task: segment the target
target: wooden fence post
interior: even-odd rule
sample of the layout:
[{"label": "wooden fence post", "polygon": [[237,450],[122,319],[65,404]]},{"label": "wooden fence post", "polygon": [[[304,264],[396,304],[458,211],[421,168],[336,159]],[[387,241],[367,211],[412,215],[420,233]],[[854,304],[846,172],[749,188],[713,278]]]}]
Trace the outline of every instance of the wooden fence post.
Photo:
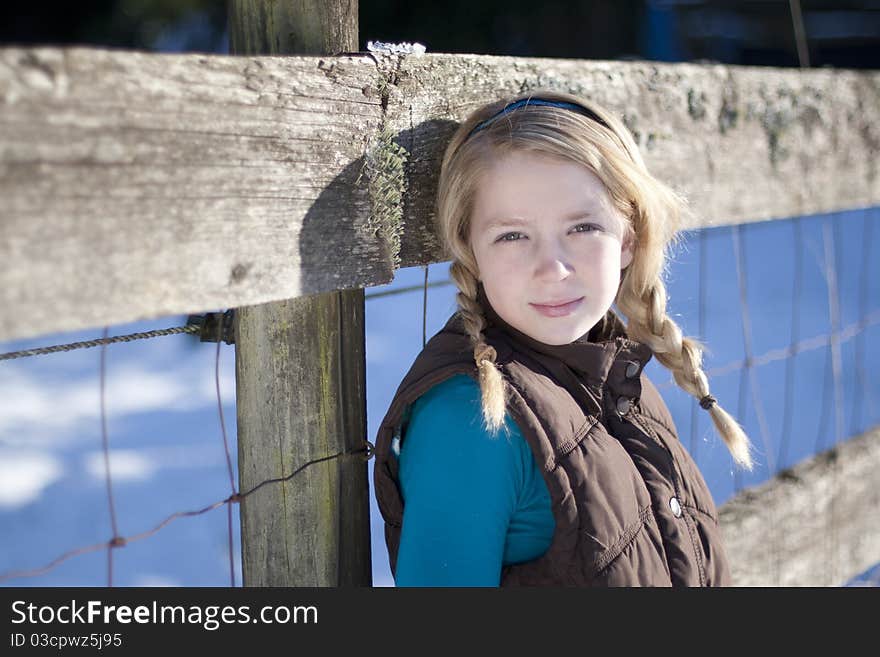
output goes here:
[{"label": "wooden fence post", "polygon": [[[242,492],[268,479],[284,477],[311,460],[361,449],[366,431],[364,290],[360,289],[333,292],[241,308],[236,310],[236,371],[240,485]],[[356,456],[345,456],[313,464],[284,483],[267,485],[241,501],[242,571],[245,586],[371,586],[371,569],[367,461]],[[229,6],[230,52],[237,55],[334,54],[358,50],[357,1],[325,0],[231,0]]]}]

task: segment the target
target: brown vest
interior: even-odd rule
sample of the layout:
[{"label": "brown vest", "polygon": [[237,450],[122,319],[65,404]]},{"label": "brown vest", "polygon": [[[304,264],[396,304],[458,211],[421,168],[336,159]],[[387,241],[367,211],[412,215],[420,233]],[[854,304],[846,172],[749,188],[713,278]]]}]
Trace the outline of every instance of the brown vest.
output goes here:
[{"label": "brown vest", "polygon": [[[491,308],[481,291],[480,299],[490,323],[484,334],[497,353],[497,362],[512,391],[506,409],[527,441],[547,485],[556,526],[551,545],[541,558],[502,568],[501,586],[706,586],[730,585],[730,575],[713,499],[698,468],[678,439],[670,412],[643,370],[652,355],[650,348],[626,337],[624,327],[611,309],[586,337],[561,347],[543,344],[507,325]],[[404,504],[398,484],[397,458],[390,452],[394,437],[404,442],[409,407],[431,387],[460,372],[477,379],[472,347],[457,314],[429,341],[401,383],[377,434],[374,482],[378,505],[385,521],[385,534],[392,574],[396,567]]]}]

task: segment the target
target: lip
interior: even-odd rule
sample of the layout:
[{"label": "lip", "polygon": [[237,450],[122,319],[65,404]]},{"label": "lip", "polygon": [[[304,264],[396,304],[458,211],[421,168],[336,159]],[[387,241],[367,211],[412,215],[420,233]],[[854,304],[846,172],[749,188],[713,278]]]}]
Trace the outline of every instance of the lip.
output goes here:
[{"label": "lip", "polygon": [[550,317],[559,317],[566,316],[574,312],[583,301],[585,297],[581,297],[570,301],[563,301],[558,303],[554,302],[543,304],[529,303],[535,310],[543,315]]}]

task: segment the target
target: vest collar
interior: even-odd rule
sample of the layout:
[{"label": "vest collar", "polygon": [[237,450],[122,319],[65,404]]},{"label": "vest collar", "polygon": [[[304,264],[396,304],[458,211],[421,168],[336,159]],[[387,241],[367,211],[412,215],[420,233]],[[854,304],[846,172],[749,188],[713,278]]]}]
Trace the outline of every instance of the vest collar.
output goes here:
[{"label": "vest collar", "polygon": [[[601,388],[608,384],[622,394],[638,395],[640,391],[639,375],[652,356],[650,347],[627,337],[624,325],[613,310],[609,308],[605,316],[586,334],[567,344],[561,345],[548,345],[533,338],[511,326],[499,316],[489,302],[482,285],[478,283],[477,300],[482,307],[488,324],[485,333],[489,343],[495,345],[497,332],[501,332],[514,342],[517,351],[536,352],[562,362],[582,377],[585,383],[595,388]],[[639,365],[636,372],[630,366],[631,362]],[[503,354],[499,351],[499,357],[503,359]]]}]

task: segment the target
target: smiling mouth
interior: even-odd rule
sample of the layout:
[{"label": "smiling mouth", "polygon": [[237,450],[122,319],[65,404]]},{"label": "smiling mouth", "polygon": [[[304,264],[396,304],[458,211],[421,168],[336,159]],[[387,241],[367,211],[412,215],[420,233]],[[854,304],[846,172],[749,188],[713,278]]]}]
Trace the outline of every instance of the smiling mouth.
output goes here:
[{"label": "smiling mouth", "polygon": [[532,303],[532,305],[540,306],[545,307],[557,307],[567,305],[583,299],[583,297],[572,299],[570,300],[557,302],[537,303]]},{"label": "smiling mouth", "polygon": [[570,301],[555,303],[542,304],[530,303],[533,308],[543,315],[551,317],[558,317],[567,315],[573,312],[580,304],[584,300],[584,296]]}]

